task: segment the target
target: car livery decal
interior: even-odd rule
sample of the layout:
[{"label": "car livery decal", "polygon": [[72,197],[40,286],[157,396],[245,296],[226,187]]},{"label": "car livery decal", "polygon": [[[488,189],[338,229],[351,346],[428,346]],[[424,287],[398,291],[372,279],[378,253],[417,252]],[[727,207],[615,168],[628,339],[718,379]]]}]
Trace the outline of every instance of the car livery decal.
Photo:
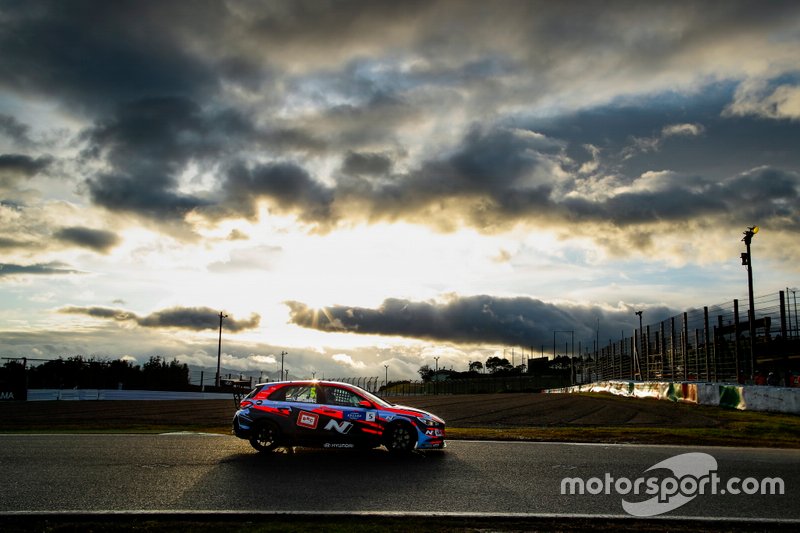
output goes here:
[{"label": "car livery decal", "polygon": [[409,407],[401,406],[392,407],[383,410],[390,414],[382,416],[385,420],[390,421],[399,416],[407,417],[411,420],[421,417],[432,420],[444,425],[444,421],[439,418],[418,410]]},{"label": "car livery decal", "polygon": [[336,431],[341,434],[345,434],[349,433],[353,426],[351,422],[344,421],[342,422],[338,422],[332,419],[327,423],[324,429],[330,431]]},{"label": "car livery decal", "polygon": [[272,393],[280,388],[279,386],[268,386],[270,387],[265,387],[260,391],[252,398],[256,399],[267,399]]},{"label": "car livery decal", "polygon": [[262,411],[264,412],[276,414],[285,417],[289,417],[292,411],[291,407],[275,407],[263,405],[254,405],[249,408],[252,410]]},{"label": "car livery decal", "polygon": [[310,429],[316,429],[319,421],[319,417],[316,413],[312,413],[304,411],[300,411],[298,415],[297,422],[297,426],[298,426]]},{"label": "car livery decal", "polygon": [[310,410],[313,411],[312,412],[332,418],[339,419],[344,419],[344,413],[340,410],[331,408],[327,406],[320,406]]}]

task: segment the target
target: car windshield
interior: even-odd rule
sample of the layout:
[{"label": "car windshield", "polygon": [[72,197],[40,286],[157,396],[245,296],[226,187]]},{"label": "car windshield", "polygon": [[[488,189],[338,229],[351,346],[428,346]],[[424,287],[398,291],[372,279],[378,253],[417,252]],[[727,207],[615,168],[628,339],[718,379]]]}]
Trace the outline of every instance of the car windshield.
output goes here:
[{"label": "car windshield", "polygon": [[367,399],[373,403],[382,407],[388,407],[392,406],[392,404],[360,388],[356,389],[359,394]]}]

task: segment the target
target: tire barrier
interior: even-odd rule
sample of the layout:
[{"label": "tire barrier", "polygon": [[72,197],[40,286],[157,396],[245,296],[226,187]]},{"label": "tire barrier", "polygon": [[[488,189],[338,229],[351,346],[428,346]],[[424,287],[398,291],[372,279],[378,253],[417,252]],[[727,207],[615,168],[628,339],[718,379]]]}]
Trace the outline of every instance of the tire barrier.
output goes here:
[{"label": "tire barrier", "polygon": [[736,409],[794,414],[800,414],[800,389],[772,386],[685,382],[646,382],[624,381],[602,381],[594,383],[544,391],[550,393],[604,392],[628,397],[643,398],[651,398],[676,402],[682,402]]}]

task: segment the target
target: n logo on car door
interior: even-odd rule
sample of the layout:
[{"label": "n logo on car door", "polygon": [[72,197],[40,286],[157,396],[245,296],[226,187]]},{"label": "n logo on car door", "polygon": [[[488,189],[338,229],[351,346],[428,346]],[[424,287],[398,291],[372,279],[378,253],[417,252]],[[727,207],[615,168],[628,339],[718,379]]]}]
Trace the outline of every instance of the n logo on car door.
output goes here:
[{"label": "n logo on car door", "polygon": [[338,422],[332,419],[327,424],[324,429],[327,430],[334,430],[341,434],[346,434],[349,432],[353,425],[352,423],[346,421]]}]

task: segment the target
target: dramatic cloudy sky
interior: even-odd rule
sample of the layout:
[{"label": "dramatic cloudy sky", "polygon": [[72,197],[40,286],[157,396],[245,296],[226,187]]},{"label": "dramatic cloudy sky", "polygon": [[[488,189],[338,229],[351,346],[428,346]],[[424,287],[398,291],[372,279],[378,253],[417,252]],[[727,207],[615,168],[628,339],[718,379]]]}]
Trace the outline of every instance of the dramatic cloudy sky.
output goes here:
[{"label": "dramatic cloudy sky", "polygon": [[797,2],[339,1],[0,1],[0,354],[10,356],[174,357],[198,367],[216,365],[218,312],[226,312],[222,362],[227,369],[275,373],[283,350],[291,376],[368,376],[413,377],[422,363],[465,369],[468,361],[500,353],[551,345],[554,330],[571,330],[583,342],[631,333],[638,309],[651,323],[692,307],[722,303],[746,295],[746,273],[739,260],[742,232],[751,224],[762,227],[753,243],[756,295],[797,285],[800,249],[800,6]]}]

